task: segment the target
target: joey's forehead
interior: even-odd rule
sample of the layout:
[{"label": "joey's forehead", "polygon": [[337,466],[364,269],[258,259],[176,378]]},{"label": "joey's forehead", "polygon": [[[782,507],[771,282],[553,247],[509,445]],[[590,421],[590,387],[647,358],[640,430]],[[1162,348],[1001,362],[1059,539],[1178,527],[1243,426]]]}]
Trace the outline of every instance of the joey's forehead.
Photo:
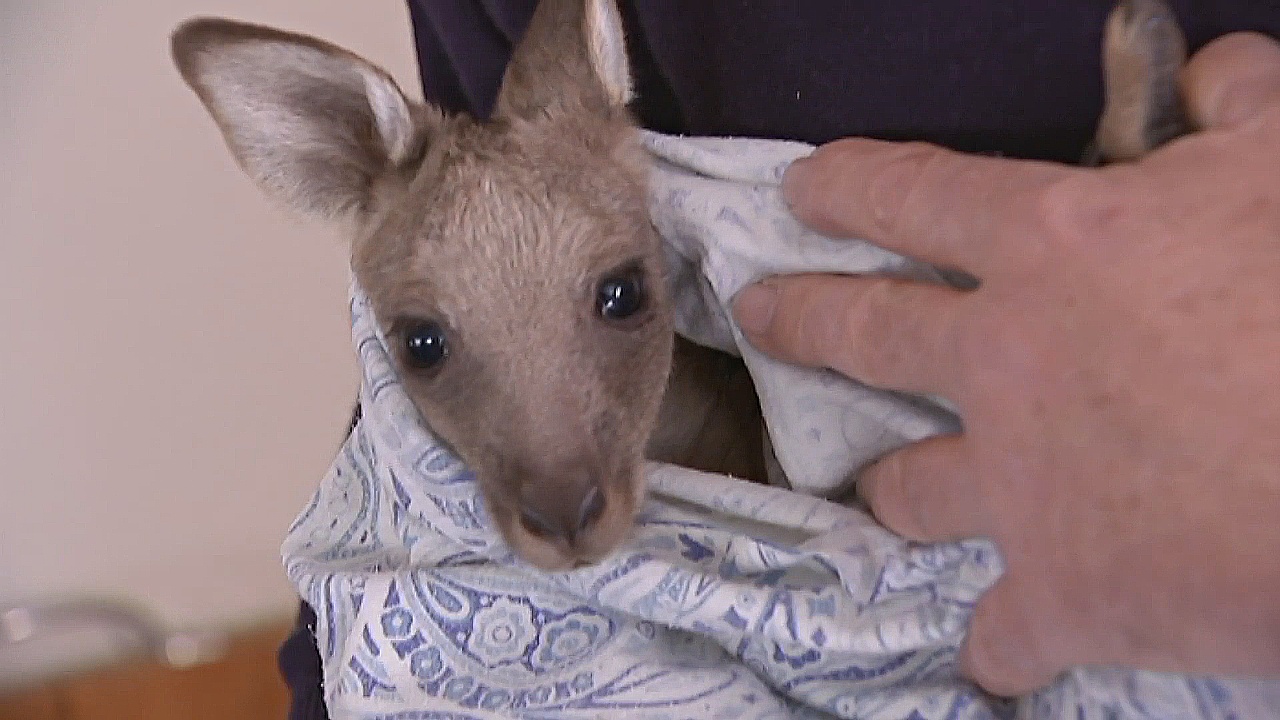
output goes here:
[{"label": "joey's forehead", "polygon": [[584,276],[602,273],[624,262],[644,259],[658,250],[646,218],[595,203],[576,193],[554,191],[535,178],[523,183],[498,175],[451,184],[429,201],[430,211],[421,214],[419,223],[401,230],[409,235],[410,264],[417,271],[434,277],[443,272],[481,280],[491,277],[513,283],[550,283],[576,281]]},{"label": "joey's forehead", "polygon": [[532,201],[527,195],[510,194],[493,198],[490,202],[454,203],[445,216],[421,229],[413,245],[411,266],[419,273],[435,278],[443,274],[486,287],[494,283],[540,286],[571,282],[599,272],[610,264],[614,256],[636,252],[634,239],[619,235],[610,225],[577,208]]}]

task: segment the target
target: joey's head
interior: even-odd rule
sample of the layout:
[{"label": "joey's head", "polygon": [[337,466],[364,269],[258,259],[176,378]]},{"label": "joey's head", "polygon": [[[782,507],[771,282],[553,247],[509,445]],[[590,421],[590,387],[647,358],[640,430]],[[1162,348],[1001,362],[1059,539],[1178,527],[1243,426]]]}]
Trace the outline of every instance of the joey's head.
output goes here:
[{"label": "joey's head", "polygon": [[352,264],[390,346],[405,388],[434,431],[475,471],[492,516],[511,547],[528,562],[546,569],[564,569],[601,560],[628,535],[643,494],[642,456],[656,418],[670,368],[673,331],[660,243],[648,219],[645,162],[627,107],[630,80],[620,19],[612,0],[543,0],[505,75],[493,116],[482,122],[409,101],[384,70],[315,38],[225,20],[197,18],[182,25],[173,36],[173,56],[183,76],[213,115],[239,165],[270,195],[307,214],[353,220]]}]

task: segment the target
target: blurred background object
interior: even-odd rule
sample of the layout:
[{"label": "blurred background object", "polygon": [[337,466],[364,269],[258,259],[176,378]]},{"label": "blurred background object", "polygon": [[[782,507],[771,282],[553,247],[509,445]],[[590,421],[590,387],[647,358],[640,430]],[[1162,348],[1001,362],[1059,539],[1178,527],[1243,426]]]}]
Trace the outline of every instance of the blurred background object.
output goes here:
[{"label": "blurred background object", "polygon": [[223,720],[227,718],[284,720],[291,699],[280,677],[273,671],[276,649],[288,630],[288,624],[201,632],[164,630],[140,608],[121,602],[78,600],[0,608],[0,659],[11,667],[0,689],[0,720]]},{"label": "blurred background object", "polygon": [[82,599],[17,605],[0,606],[0,659],[8,670],[0,679],[1,687],[17,688],[49,677],[66,675],[77,670],[115,662],[148,661],[175,668],[190,668],[223,659],[226,653],[225,632],[167,631],[141,608],[122,602]]},{"label": "blurred background object", "polygon": [[[357,386],[346,315],[347,263],[345,241],[328,229],[304,224],[264,200],[232,162],[213,124],[174,70],[168,55],[168,34],[179,21],[196,14],[225,15],[320,35],[384,63],[412,96],[419,93],[406,5],[335,0],[2,0],[0,9],[0,349],[0,718],[41,719],[27,702],[45,692],[61,698],[58,718],[170,718],[143,713],[145,688],[178,699],[174,677],[198,687],[202,672],[230,689],[237,671],[279,690],[273,655],[298,602],[279,562],[278,544],[325,471],[342,437]],[[90,686],[105,694],[100,704],[74,694]],[[189,668],[167,655],[170,642],[187,654]],[[206,717],[179,702],[176,718]],[[239,711],[210,717],[257,718]]]}]

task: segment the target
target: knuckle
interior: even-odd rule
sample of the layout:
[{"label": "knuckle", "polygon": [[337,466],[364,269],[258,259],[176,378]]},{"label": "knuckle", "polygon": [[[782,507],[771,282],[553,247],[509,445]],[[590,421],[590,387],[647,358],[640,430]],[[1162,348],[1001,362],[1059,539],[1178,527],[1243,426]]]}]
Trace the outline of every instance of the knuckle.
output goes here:
[{"label": "knuckle", "polygon": [[864,152],[867,141],[861,138],[852,137],[834,140],[819,146],[809,157],[816,162],[829,163],[835,167],[843,166],[851,157],[855,157]]},{"label": "knuckle", "polygon": [[911,201],[930,180],[938,174],[950,155],[947,151],[938,146],[922,142],[909,142],[896,150],[897,155],[876,173],[867,186],[867,201],[875,231],[895,238],[901,236],[911,223]]},{"label": "knuckle", "polygon": [[842,335],[838,326],[832,322],[833,313],[826,297],[831,290],[829,278],[805,278],[788,292],[784,292],[780,305],[781,309],[775,317],[775,327],[785,334],[785,341],[803,363],[818,365],[829,365],[834,357],[848,342],[848,338]]},{"label": "knuckle", "polygon": [[835,368],[851,376],[864,376],[879,377],[887,366],[891,367],[900,353],[898,340],[883,316],[885,309],[894,305],[889,297],[892,287],[888,281],[880,280],[871,282],[853,292],[838,317],[838,322],[831,323],[830,334],[842,339],[841,343],[837,346],[840,352],[831,358],[842,366]]},{"label": "knuckle", "polygon": [[1130,192],[1128,183],[1116,180],[1116,174],[1103,172],[1070,173],[1037,189],[1031,205],[1033,226],[1039,230],[1031,240],[1033,244],[1039,240],[1042,252],[1050,246],[1067,248],[1096,245],[1099,241],[1109,238],[1132,212],[1132,204],[1127,202]]},{"label": "knuckle", "polygon": [[841,139],[819,147],[805,159],[796,163],[793,167],[799,167],[801,161],[806,169],[802,194],[790,185],[791,192],[787,195],[789,204],[804,222],[821,230],[834,232],[842,229],[850,208],[851,190],[860,186],[861,181],[858,177],[863,141],[856,139]]}]

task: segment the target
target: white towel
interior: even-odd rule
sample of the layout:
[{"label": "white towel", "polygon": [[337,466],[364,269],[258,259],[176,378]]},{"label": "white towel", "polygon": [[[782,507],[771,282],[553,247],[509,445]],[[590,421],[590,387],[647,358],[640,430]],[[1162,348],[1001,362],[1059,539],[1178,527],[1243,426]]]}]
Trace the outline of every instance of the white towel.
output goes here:
[{"label": "white towel", "polygon": [[318,614],[317,638],[324,666],[326,698],[333,720],[450,720],[503,718],[645,720],[725,720],[960,718],[1257,718],[1280,709],[1280,686],[1098,669],[1074,671],[1040,694],[1010,702],[993,700],[957,677],[954,658],[974,601],[1000,574],[999,557],[984,540],[921,547],[894,537],[861,512],[814,497],[838,489],[856,468],[900,443],[951,427],[954,420],[934,403],[882,393],[821,373],[804,372],[766,360],[741,343],[727,316],[728,301],[749,279],[780,270],[896,271],[929,278],[929,271],[861,242],[831,240],[802,231],[785,211],[776,186],[787,163],[811,150],[805,145],[752,140],[684,139],[645,134],[654,158],[653,219],[669,244],[680,282],[680,330],[696,340],[743,354],[760,390],[773,445],[794,489],[760,486],[656,463],[647,468],[651,493],[632,541],[601,565],[559,574],[542,574],[515,560],[490,523],[471,474],[436,441],[401,387],[365,297],[352,289],[353,338],[362,368],[362,419],[286,539],[283,554],[289,576]]},{"label": "white towel", "polygon": [[677,330],[692,340],[742,356],[755,383],[773,447],[789,488],[826,497],[844,491],[854,472],[887,451],[934,434],[960,428],[942,399],[915,398],[854,383],[832,372],[803,369],[772,360],[749,345],[729,318],[733,295],[748,284],[768,274],[824,271],[854,274],[878,274],[941,281],[935,270],[864,242],[832,239],[804,229],[787,211],[777,187],[789,163],[810,153],[813,147],[800,143],[734,138],[678,138],[646,132],[645,143],[654,158],[651,216],[668,249],[675,280]]}]

